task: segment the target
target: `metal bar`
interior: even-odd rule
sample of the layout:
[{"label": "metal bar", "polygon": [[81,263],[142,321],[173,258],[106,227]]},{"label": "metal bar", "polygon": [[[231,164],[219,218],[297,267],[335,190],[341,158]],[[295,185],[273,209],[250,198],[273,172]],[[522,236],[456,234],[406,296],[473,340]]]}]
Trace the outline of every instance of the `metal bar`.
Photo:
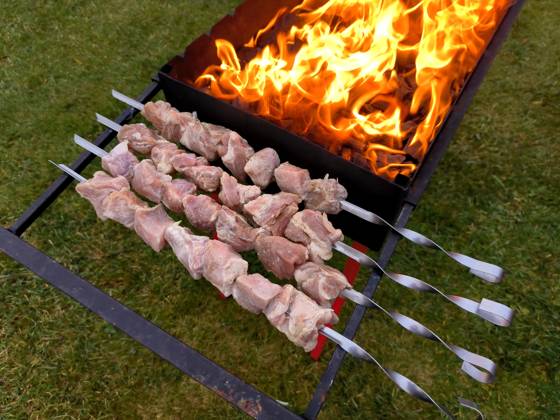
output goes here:
[{"label": "metal bar", "polygon": [[173,365],[187,375],[208,388],[239,409],[254,418],[301,419],[278,402],[240,379],[187,345],[183,343],[80,277],[70,271],[8,230],[0,227],[0,250],[64,293],[78,302],[133,339]]},{"label": "metal bar", "polygon": [[[342,348],[337,346],[329,363],[323,374],[311,400],[306,409],[304,416],[307,419],[316,419],[327,397],[329,391],[333,384],[337,374],[347,353]],[[367,309],[363,306],[357,305],[346,325],[343,335],[347,338],[352,340],[355,336],[359,326]],[[378,262],[382,268],[387,265],[395,250],[400,236],[390,231],[380,253]],[[374,269],[362,293],[370,298],[372,297],[380,281],[380,272]],[[411,204],[406,203],[401,210],[395,223],[396,226],[405,226],[414,208]]]},{"label": "metal bar", "polygon": [[[31,225],[53,202],[71,183],[72,179],[69,175],[63,174],[56,179],[24,212],[10,227],[9,230],[20,237]],[[84,152],[69,166],[79,174],[96,156],[89,152]],[[160,90],[159,83],[154,81],[144,90],[138,98],[139,101],[144,102],[151,100]],[[94,143],[98,147],[103,148],[109,144],[116,134],[113,130],[107,129],[97,137]],[[138,111],[132,108],[128,108],[117,117],[115,121],[121,124],[124,123],[136,115]]]}]

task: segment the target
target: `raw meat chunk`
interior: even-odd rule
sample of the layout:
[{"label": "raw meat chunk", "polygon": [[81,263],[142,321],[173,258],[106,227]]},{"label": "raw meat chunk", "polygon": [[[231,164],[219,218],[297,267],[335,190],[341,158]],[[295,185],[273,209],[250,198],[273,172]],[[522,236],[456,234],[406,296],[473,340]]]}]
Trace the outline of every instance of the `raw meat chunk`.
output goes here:
[{"label": "raw meat chunk", "polygon": [[280,279],[288,279],[292,278],[296,267],[306,262],[308,258],[308,252],[306,247],[292,242],[283,237],[277,236],[273,236],[259,235],[255,242],[255,247],[259,259],[265,268]]},{"label": "raw meat chunk", "polygon": [[255,153],[248,161],[244,168],[245,173],[248,175],[254,184],[264,189],[269,185],[273,178],[275,169],[280,165],[280,159],[276,151],[271,148],[265,148]]},{"label": "raw meat chunk", "polygon": [[346,200],[347,196],[347,190],[335,179],[329,179],[327,174],[324,179],[316,179],[305,182],[305,191],[303,195],[306,207],[312,209],[332,214],[338,214],[341,210],[341,201]]},{"label": "raw meat chunk", "polygon": [[351,287],[344,274],[334,268],[323,264],[319,264],[312,262],[308,262],[298,267],[295,271],[294,275],[299,287],[309,296],[322,306],[327,307],[331,307],[333,302],[340,294],[345,289]]},{"label": "raw meat chunk", "polygon": [[94,173],[92,178],[76,185],[76,190],[80,195],[91,203],[98,217],[102,220],[107,220],[104,213],[103,203],[107,196],[113,192],[130,189],[128,181],[123,176],[113,177],[100,170]]},{"label": "raw meat chunk", "polygon": [[121,130],[118,132],[117,137],[120,142],[127,141],[129,148],[142,155],[149,155],[152,149],[161,139],[155,132],[144,125],[140,123],[141,124],[131,124],[123,126]]},{"label": "raw meat chunk", "polygon": [[291,219],[284,233],[287,238],[295,242],[301,243],[307,246],[309,250],[311,259],[316,262],[321,262],[332,258],[332,246],[338,241],[343,240],[343,235],[341,230],[335,229],[328,219],[326,214],[313,210],[306,209],[295,214]]},{"label": "raw meat chunk", "polygon": [[158,252],[165,247],[166,243],[164,235],[167,228],[175,222],[171,219],[167,214],[161,204],[151,208],[140,208],[136,210],[134,221],[134,229],[139,236],[155,251]]},{"label": "raw meat chunk", "polygon": [[218,239],[232,246],[235,251],[242,252],[248,251],[254,249],[255,241],[258,235],[262,232],[263,228],[254,228],[248,224],[246,220],[240,215],[234,211],[224,206],[219,210],[215,226]]},{"label": "raw meat chunk", "polygon": [[151,159],[156,166],[157,170],[162,173],[167,174],[171,174],[174,170],[172,163],[173,158],[178,155],[183,153],[177,146],[176,144],[166,141],[160,141],[152,148],[151,153]]},{"label": "raw meat chunk", "polygon": [[176,213],[179,213],[183,211],[183,199],[188,195],[194,194],[196,191],[196,186],[192,183],[186,180],[182,179],[174,179],[170,182],[166,184],[165,183],[162,199],[163,204],[170,210]]},{"label": "raw meat chunk", "polygon": [[186,125],[193,119],[192,113],[184,112],[180,112],[168,103],[163,101],[158,101],[145,104],[142,114],[147,119],[158,129],[163,137],[174,142],[178,142],[181,138]]},{"label": "raw meat chunk", "polygon": [[231,172],[237,179],[243,182],[246,180],[246,174],[244,168],[251,156],[253,156],[254,152],[253,148],[248,144],[246,140],[233,131],[229,138],[226,152],[222,157],[222,162]]},{"label": "raw meat chunk", "polygon": [[128,141],[123,141],[113,148],[110,153],[101,159],[103,169],[113,177],[124,176],[129,181],[132,179],[134,167],[139,163],[138,159],[128,149]]},{"label": "raw meat chunk", "polygon": [[131,182],[132,188],[140,195],[155,203],[159,203],[161,201],[166,184],[171,182],[172,178],[171,176],[158,172],[153,162],[149,159],[145,159],[135,166],[134,171],[133,178]]},{"label": "raw meat chunk", "polygon": [[105,218],[113,220],[121,224],[130,229],[133,229],[135,213],[138,208],[146,208],[149,206],[134,193],[127,189],[121,189],[123,190],[113,192],[107,196],[103,202],[103,215]]},{"label": "raw meat chunk", "polygon": [[213,142],[216,146],[216,151],[219,156],[222,156],[226,153],[229,139],[233,132],[229,129],[225,127],[209,123],[203,122],[203,126],[208,130],[213,139]]},{"label": "raw meat chunk", "polygon": [[238,277],[234,283],[233,292],[233,297],[239,305],[251,312],[257,314],[263,312],[271,301],[282,291],[282,287],[269,281],[268,279],[259,274],[251,274]]},{"label": "raw meat chunk", "polygon": [[316,347],[319,330],[326,325],[338,322],[338,319],[333,310],[320,307],[311,299],[301,292],[297,290],[290,285],[285,285],[282,291],[274,297],[264,311],[267,318],[271,324],[286,335],[290,341],[301,347],[307,352]]},{"label": "raw meat chunk", "polygon": [[210,197],[205,195],[187,195],[183,200],[183,208],[186,216],[190,223],[196,228],[209,231],[214,229],[215,223],[222,206]]},{"label": "raw meat chunk", "polygon": [[258,197],[261,193],[260,187],[254,186],[249,186],[238,183],[237,179],[224,172],[220,178],[221,189],[219,194],[219,198],[222,203],[229,208],[238,210],[242,208],[242,206]]},{"label": "raw meat chunk", "polygon": [[217,154],[216,150],[217,146],[217,140],[212,136],[208,130],[197,118],[194,118],[188,122],[186,126],[180,141],[186,148],[196,153],[205,157],[208,161],[212,161],[217,158]]},{"label": "raw meat chunk", "polygon": [[274,195],[268,194],[264,194],[244,205],[244,211],[251,216],[254,222],[258,225],[268,229],[274,235],[280,236],[284,234],[284,231],[291,218],[298,210],[297,204],[301,201],[300,197],[294,194],[282,192]]},{"label": "raw meat chunk", "polygon": [[274,171],[274,177],[278,186],[282,191],[296,194],[302,196],[305,190],[304,187],[305,183],[310,180],[309,170],[303,169],[286,162],[278,166]]},{"label": "raw meat chunk", "polygon": [[320,307],[310,298],[300,291],[295,291],[289,310],[289,315],[288,326],[286,334],[289,340],[301,347],[307,352],[311,351],[316,347],[319,331],[323,327],[328,324],[334,324],[338,322],[338,318],[333,310]]},{"label": "raw meat chunk", "polygon": [[185,177],[196,184],[198,188],[202,190],[207,192],[211,192],[215,191],[219,188],[221,175],[222,175],[223,171],[222,169],[214,166],[194,166],[183,169],[183,173]]},{"label": "raw meat chunk", "polygon": [[283,286],[281,292],[277,294],[263,311],[270,323],[276,328],[285,334],[288,332],[289,324],[289,313],[290,307],[297,291],[293,286],[288,284]]},{"label": "raw meat chunk", "polygon": [[214,240],[210,240],[207,244],[203,260],[203,276],[219,290],[224,296],[228,297],[232,294],[234,281],[240,276],[247,274],[248,264],[241,256],[234,251],[232,247],[220,241]]},{"label": "raw meat chunk", "polygon": [[186,168],[194,166],[208,166],[208,161],[204,158],[191,153],[182,152],[172,157],[171,162],[174,169],[178,172],[183,173]]},{"label": "raw meat chunk", "polygon": [[189,229],[179,226],[179,223],[175,223],[166,228],[164,236],[166,241],[170,245],[178,259],[185,267],[193,279],[199,279],[202,277],[203,269],[204,255],[209,238],[205,236],[201,236],[193,235]]}]

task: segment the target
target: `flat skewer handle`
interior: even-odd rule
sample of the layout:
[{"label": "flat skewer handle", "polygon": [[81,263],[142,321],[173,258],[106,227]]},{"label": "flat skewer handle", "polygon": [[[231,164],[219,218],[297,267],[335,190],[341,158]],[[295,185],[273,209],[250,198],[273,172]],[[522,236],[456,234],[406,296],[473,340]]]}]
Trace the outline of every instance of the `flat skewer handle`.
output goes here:
[{"label": "flat skewer handle", "polygon": [[345,289],[341,295],[354,302],[360,305],[381,310],[386,315],[391,318],[402,327],[409,332],[423,338],[438,342],[448,350],[453,353],[463,362],[461,370],[476,381],[488,384],[494,382],[496,375],[497,365],[491,360],[485,357],[471,352],[461,347],[447,343],[433,331],[414,319],[395,311],[389,311],[385,309],[375,301],[360,293],[353,289]]},{"label": "flat skewer handle", "polygon": [[438,294],[447,300],[464,310],[480,317],[498,326],[506,327],[510,325],[514,315],[514,311],[510,308],[502,304],[488,299],[484,299],[480,302],[454,295],[447,295],[432,285],[414,277],[402,274],[386,271],[372,258],[365,254],[360,252],[340,241],[334,244],[334,249],[351,258],[358,262],[364,266],[377,269],[390,279],[396,283],[407,288],[420,292]]},{"label": "flat skewer handle", "polygon": [[500,283],[505,274],[503,269],[499,266],[475,259],[463,254],[448,251],[434,241],[424,235],[409,229],[400,227],[396,227],[374,213],[366,210],[347,201],[342,201],[341,204],[342,209],[368,222],[387,227],[404,238],[417,245],[425,247],[439,250],[458,263],[468,268],[470,273],[490,283]]}]

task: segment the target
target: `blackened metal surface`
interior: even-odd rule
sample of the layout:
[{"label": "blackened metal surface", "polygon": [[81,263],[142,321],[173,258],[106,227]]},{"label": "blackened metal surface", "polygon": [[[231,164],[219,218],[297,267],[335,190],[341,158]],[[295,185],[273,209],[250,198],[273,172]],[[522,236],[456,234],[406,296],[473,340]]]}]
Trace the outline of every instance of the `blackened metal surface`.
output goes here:
[{"label": "blackened metal surface", "polygon": [[158,327],[80,277],[73,273],[8,230],[0,227],[0,250],[23,265],[50,284],[78,302],[180,370],[250,416],[256,418],[300,419],[300,417],[290,411],[270,397],[244,382],[217,364],[207,358],[189,346],[181,342]]},{"label": "blackened metal surface", "polygon": [[[73,181],[72,177],[62,174],[39,196],[13,224],[9,230],[20,237],[27,229],[52,203]],[[89,152],[84,152],[69,166],[79,174],[96,156]],[[146,88],[138,98],[139,101],[144,102],[151,100],[160,90],[158,83],[153,82]],[[99,147],[104,148],[117,135],[114,131],[107,129],[93,142]],[[129,107],[114,120],[120,124],[123,124],[139,112]]]},{"label": "blackened metal surface", "polygon": [[[337,347],[326,369],[323,374],[304,415],[305,419],[316,419],[327,398],[327,395],[331,388],[347,353],[342,348]],[[388,264],[395,250],[399,240],[399,236],[393,232],[389,232],[381,250],[378,261],[381,267],[385,268]],[[356,306],[350,318],[345,327],[343,335],[347,338],[352,340],[355,336],[365,313],[368,309],[363,306]],[[373,271],[362,293],[368,297],[372,298],[379,283],[381,278],[379,271]],[[412,205],[405,203],[398,216],[395,225],[400,227],[404,227],[411,215],[414,208]]]}]

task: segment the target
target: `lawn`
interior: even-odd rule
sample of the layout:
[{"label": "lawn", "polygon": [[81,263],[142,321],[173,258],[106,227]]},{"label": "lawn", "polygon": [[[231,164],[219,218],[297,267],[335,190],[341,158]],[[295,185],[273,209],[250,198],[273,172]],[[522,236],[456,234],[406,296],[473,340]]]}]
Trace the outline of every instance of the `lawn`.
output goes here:
[{"label": "lawn", "polygon": [[[510,329],[500,329],[467,315],[435,297],[416,294],[383,280],[377,295],[379,303],[417,318],[441,334],[444,339],[489,357],[499,364],[498,381],[490,386],[479,385],[460,373],[458,360],[436,344],[412,336],[375,311],[367,315],[355,339],[386,365],[410,377],[460,416],[472,418],[471,412],[457,408],[457,395],[478,401],[489,418],[558,418],[560,414],[560,244],[560,184],[558,130],[560,118],[560,3],[556,0],[529,0],[469,111],[409,226],[428,234],[447,247],[500,264],[509,272],[500,286],[486,285],[439,255],[401,243],[390,268],[426,279],[446,290],[474,298],[488,297],[515,307],[518,316]],[[70,140],[74,132],[93,139],[101,130],[92,117],[95,111],[114,117],[122,107],[108,96],[111,88],[137,95],[160,65],[235,6],[239,1],[43,1],[5,0],[0,19],[0,180],[0,224],[7,227],[59,174],[46,160],[71,162],[80,151]],[[238,411],[7,258],[0,255],[0,418],[242,418]],[[88,205],[70,188],[25,235],[25,239],[174,335],[296,411],[303,411],[334,347],[330,344],[322,361],[316,363],[268,325],[266,319],[240,310],[233,301],[221,301],[207,283],[191,281],[169,251],[156,255],[127,230],[114,223],[98,221]],[[439,418],[437,411],[397,390],[376,368],[347,359],[330,395],[321,418]],[[349,315],[352,305],[345,305],[344,317]],[[368,274],[362,269],[359,286]],[[98,166],[98,162],[86,171],[90,175]]]}]

